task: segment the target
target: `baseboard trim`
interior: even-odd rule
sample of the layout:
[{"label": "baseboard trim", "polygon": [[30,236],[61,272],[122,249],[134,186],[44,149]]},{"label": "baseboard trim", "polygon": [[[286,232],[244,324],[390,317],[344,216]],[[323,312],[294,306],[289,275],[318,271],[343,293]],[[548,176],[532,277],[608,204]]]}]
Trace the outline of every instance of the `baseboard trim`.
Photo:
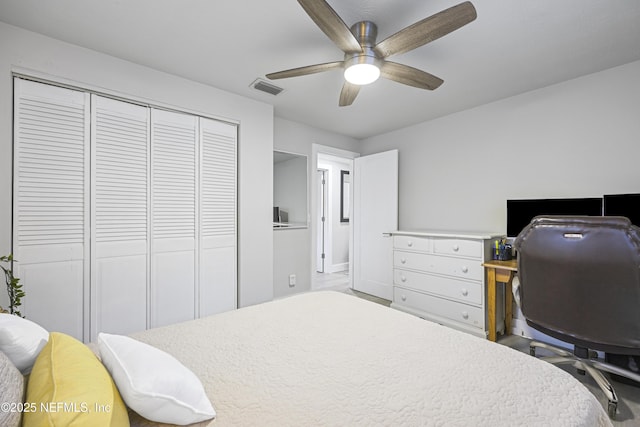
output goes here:
[{"label": "baseboard trim", "polygon": [[329,273],[335,273],[339,272],[348,271],[349,269],[349,263],[347,262],[345,263],[334,264],[329,267]]}]

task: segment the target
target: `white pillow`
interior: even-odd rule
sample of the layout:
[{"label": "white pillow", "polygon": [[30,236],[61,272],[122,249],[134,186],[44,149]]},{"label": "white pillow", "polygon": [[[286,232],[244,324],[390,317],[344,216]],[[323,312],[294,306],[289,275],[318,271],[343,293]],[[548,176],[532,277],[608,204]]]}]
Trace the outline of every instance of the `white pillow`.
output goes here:
[{"label": "white pillow", "polygon": [[216,415],[200,381],[194,373],[169,354],[149,345],[125,336],[100,333],[98,337],[98,344],[102,361],[110,373],[126,405],[144,418],[158,422],[184,425],[212,419]]},{"label": "white pillow", "polygon": [[15,315],[0,313],[0,350],[5,353],[15,366],[25,375],[30,372],[37,357],[42,349],[46,344],[48,340],[49,334],[44,328],[33,322]]}]

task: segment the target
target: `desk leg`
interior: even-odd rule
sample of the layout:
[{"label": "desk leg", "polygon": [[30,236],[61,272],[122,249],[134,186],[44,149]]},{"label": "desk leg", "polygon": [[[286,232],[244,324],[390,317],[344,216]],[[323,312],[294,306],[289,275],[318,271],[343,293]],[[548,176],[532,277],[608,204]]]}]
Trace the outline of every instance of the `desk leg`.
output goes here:
[{"label": "desk leg", "polygon": [[496,340],[496,272],[494,268],[487,268],[487,276],[488,280],[487,287],[488,296],[487,294],[488,318],[488,330],[489,334],[488,336],[489,340],[495,342]]},{"label": "desk leg", "polygon": [[512,309],[513,301],[512,288],[513,274],[511,274],[508,281],[505,284],[505,335],[511,334],[511,329],[512,317],[513,307]]}]

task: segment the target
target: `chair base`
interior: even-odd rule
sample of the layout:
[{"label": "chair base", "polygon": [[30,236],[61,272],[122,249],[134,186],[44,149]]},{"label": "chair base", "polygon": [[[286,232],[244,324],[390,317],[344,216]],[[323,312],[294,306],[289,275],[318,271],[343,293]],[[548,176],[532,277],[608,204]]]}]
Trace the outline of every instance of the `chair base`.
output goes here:
[{"label": "chair base", "polygon": [[597,352],[585,349],[580,349],[586,357],[580,357],[568,350],[538,341],[530,341],[530,354],[535,357],[536,348],[542,348],[558,355],[557,356],[541,357],[541,359],[553,364],[570,364],[576,368],[580,374],[588,373],[596,382],[607,398],[608,402],[607,411],[610,418],[614,420],[617,411],[618,397],[613,387],[609,381],[601,371],[612,373],[635,381],[640,382],[640,375],[615,365],[597,360]]}]

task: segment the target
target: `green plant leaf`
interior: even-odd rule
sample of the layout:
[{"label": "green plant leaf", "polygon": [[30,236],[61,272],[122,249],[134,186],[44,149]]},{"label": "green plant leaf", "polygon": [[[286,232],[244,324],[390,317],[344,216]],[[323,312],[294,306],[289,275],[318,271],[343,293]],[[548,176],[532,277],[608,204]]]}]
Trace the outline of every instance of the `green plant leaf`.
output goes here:
[{"label": "green plant leaf", "polygon": [[10,313],[24,318],[18,308],[21,304],[21,299],[25,297],[25,293],[22,289],[23,285],[18,282],[21,280],[13,275],[13,263],[17,262],[13,257],[13,253],[5,256],[0,256],[0,262],[8,263],[8,268],[0,264],[0,269],[4,271],[6,285],[9,298],[9,309]]}]

